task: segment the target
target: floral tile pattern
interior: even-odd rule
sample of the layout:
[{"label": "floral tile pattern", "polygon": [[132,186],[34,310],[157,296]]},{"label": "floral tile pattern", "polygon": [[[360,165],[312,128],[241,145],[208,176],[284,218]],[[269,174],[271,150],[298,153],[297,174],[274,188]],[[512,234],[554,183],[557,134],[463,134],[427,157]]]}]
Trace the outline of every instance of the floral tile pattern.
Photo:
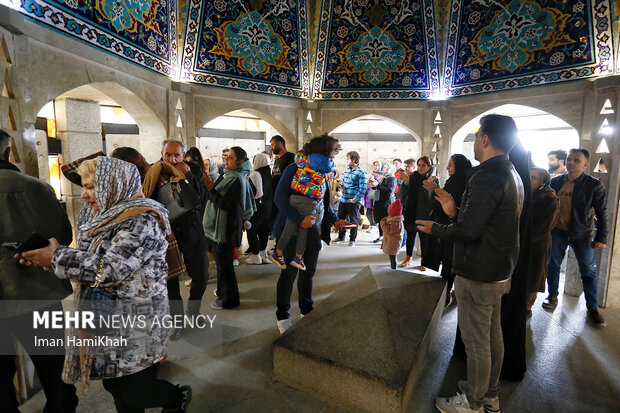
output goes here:
[{"label": "floral tile pattern", "polygon": [[178,58],[177,49],[177,0],[21,0],[20,11],[29,18],[48,26],[62,33],[78,39],[112,54],[147,68],[168,76],[175,76]]},{"label": "floral tile pattern", "polygon": [[230,1],[218,0],[210,1],[190,0],[189,12],[182,64],[182,80],[207,85],[218,86],[293,97],[308,97],[308,34],[306,1],[297,0],[268,0]]},{"label": "floral tile pattern", "polygon": [[316,54],[316,68],[313,97],[320,99],[428,99],[439,87],[439,74],[437,61],[433,4],[432,0],[322,0],[318,50]]},{"label": "floral tile pattern", "polygon": [[444,75],[447,96],[455,96],[508,89],[569,80],[575,80],[613,72],[610,5],[608,0],[511,0],[507,1],[489,0],[453,0],[449,43]]}]

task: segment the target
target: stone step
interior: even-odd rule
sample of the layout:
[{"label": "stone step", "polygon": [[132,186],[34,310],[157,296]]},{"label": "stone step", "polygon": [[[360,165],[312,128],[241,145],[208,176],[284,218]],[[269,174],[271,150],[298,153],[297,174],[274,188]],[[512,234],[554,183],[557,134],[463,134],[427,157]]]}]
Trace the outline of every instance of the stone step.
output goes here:
[{"label": "stone step", "polygon": [[275,341],[273,351],[273,369],[274,379],[302,391],[314,393],[350,407],[357,411],[380,412],[404,412],[436,330],[445,302],[445,282],[442,278],[426,276],[408,271],[395,271],[383,266],[366,267],[319,305],[315,310]]}]

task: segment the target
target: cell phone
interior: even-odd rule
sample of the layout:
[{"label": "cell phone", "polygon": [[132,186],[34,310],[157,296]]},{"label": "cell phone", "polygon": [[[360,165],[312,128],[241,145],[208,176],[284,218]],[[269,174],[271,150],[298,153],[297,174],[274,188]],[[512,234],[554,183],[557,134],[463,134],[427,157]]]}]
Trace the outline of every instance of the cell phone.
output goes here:
[{"label": "cell phone", "polygon": [[6,242],[1,245],[17,253],[28,251],[45,247],[50,243],[48,239],[37,233],[33,232],[28,238],[19,243],[15,242]]}]

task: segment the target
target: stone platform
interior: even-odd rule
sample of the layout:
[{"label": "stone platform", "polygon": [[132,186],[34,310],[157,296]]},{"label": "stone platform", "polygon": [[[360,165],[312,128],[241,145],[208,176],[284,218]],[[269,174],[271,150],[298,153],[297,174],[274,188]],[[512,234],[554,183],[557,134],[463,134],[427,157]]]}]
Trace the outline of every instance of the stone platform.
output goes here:
[{"label": "stone platform", "polygon": [[444,306],[445,294],[445,282],[442,278],[426,276],[408,271],[395,271],[383,266],[375,266],[364,268],[348,282],[337,290],[311,313],[273,343],[273,369],[274,379],[302,391],[314,393],[350,407],[357,411],[380,412],[400,412],[405,410],[438,324]]}]

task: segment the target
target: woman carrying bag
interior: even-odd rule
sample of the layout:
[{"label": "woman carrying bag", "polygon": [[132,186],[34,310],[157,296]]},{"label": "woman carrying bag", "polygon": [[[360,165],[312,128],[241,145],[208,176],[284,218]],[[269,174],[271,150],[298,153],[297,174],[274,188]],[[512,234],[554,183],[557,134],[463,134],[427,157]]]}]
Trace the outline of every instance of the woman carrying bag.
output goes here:
[{"label": "woman carrying bag", "polygon": [[[102,156],[82,163],[78,169],[84,190],[81,197],[87,201],[78,218],[76,248],[61,246],[53,237],[47,247],[22,253],[20,263],[49,267],[60,278],[68,278],[76,285],[74,310],[89,308],[92,300],[104,301],[117,312],[140,306],[140,313],[146,317],[147,329],[133,328],[113,329],[105,334],[113,343],[121,337],[127,345],[116,346],[107,344],[94,346],[68,344],[63,377],[64,382],[73,383],[80,379],[86,391],[89,379],[101,379],[106,390],[112,394],[118,412],[141,411],[145,408],[163,407],[165,411],[185,411],[191,398],[191,388],[187,386],[179,387],[157,377],[158,364],[167,352],[168,330],[160,322],[169,312],[166,285],[167,272],[166,255],[167,246],[166,235],[170,233],[167,212],[162,205],[142,195],[140,174],[134,165],[121,160]],[[90,333],[72,328],[68,336],[81,339],[90,337]],[[153,323],[156,317],[160,323]],[[92,332],[95,336],[104,334]]]},{"label": "woman carrying bag", "polygon": [[[396,166],[391,163],[386,163],[383,168],[383,174],[375,188],[376,198],[374,202],[374,221],[380,223],[384,217],[388,216],[388,209],[395,199],[395,192],[397,185],[397,181],[394,175],[396,171]],[[376,243],[380,243],[384,235],[381,225],[379,225],[379,237],[372,242]]]}]

